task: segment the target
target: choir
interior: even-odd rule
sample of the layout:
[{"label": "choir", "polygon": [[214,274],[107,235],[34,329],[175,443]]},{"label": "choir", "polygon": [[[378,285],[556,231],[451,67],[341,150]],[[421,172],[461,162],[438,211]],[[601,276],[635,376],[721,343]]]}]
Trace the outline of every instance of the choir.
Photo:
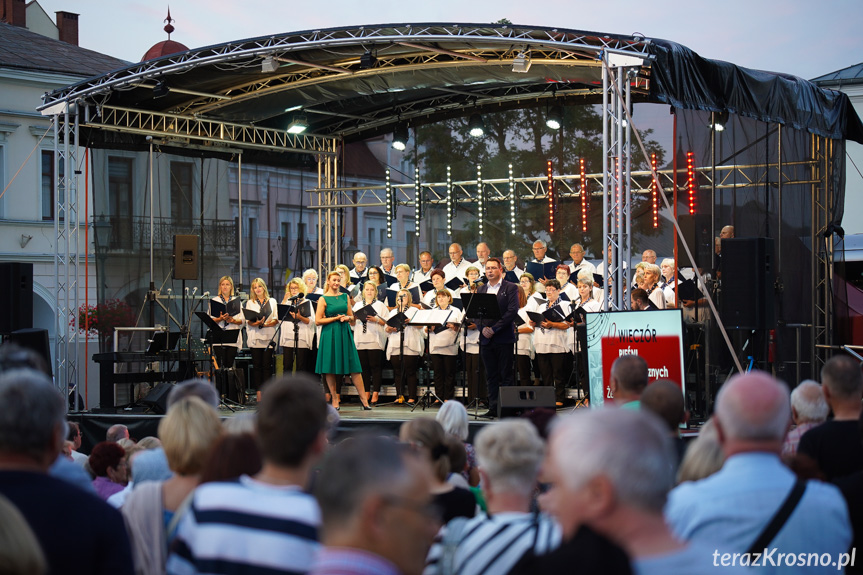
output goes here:
[{"label": "choir", "polygon": [[[418,373],[430,373],[435,403],[455,398],[459,371],[466,388],[462,394],[467,400],[486,401],[484,367],[479,358],[479,331],[473,320],[463,316],[462,295],[476,292],[485,280],[483,263],[492,253],[484,242],[476,246],[477,260],[469,261],[459,243],[449,246],[450,262],[434,268],[431,252],[421,252],[416,270],[404,263],[395,264],[392,249],[382,249],[379,264],[374,266],[366,254],[358,251],[353,258],[354,269],[339,264],[333,272],[332,288],[347,297],[353,343],[358,354],[362,380],[369,391],[360,398],[374,406],[379,400],[385,368],[391,365],[398,403],[414,404],[418,399]],[[585,259],[582,244],[573,244],[569,252],[572,262],[564,263],[547,256],[547,244],[540,240],[533,244],[533,257],[521,265],[513,249],[502,252],[503,280],[518,284],[519,310],[515,326],[516,381],[521,385],[554,385],[558,405],[564,404],[566,385],[575,387],[585,370],[574,356],[584,353],[583,314],[601,311],[603,292],[595,278],[596,268]],[[231,277],[221,277],[217,296],[212,298],[210,315],[225,331],[245,329],[253,365],[252,385],[257,390],[272,371],[272,360],[276,347],[281,347],[284,371],[316,371],[322,327],[315,318],[321,293],[317,271],[310,269],[288,283],[280,305],[271,297],[262,278],[252,281],[250,297],[240,308],[226,306],[237,297]],[[675,260],[667,259],[657,266],[655,252],[637,267],[633,280],[658,308],[675,307]],[[219,368],[231,368],[244,339],[240,336],[235,343],[213,345]],[[441,325],[413,321],[424,309],[449,312]],[[580,389],[588,391],[585,380]]]}]

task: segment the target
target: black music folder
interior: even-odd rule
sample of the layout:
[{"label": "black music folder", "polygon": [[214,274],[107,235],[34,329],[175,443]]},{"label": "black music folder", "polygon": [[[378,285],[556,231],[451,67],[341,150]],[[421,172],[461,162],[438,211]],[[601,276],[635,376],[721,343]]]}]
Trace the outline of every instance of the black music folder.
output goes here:
[{"label": "black music folder", "polygon": [[238,297],[228,301],[227,304],[221,302],[217,300],[210,300],[210,315],[214,317],[218,317],[225,313],[233,317],[240,313],[241,309],[241,301]]},{"label": "black music folder", "polygon": [[235,344],[241,331],[240,329],[233,329],[229,330],[221,328],[213,318],[204,312],[196,310],[195,315],[209,328],[209,341],[213,344]]},{"label": "black music folder", "polygon": [[526,272],[531,273],[535,280],[546,279],[555,279],[556,275],[556,269],[560,262],[556,261],[546,263],[530,262],[526,263]]},{"label": "black music folder", "polygon": [[367,322],[369,317],[376,317],[377,313],[372,304],[369,304],[355,311],[354,310],[354,315],[357,320],[363,322]]}]

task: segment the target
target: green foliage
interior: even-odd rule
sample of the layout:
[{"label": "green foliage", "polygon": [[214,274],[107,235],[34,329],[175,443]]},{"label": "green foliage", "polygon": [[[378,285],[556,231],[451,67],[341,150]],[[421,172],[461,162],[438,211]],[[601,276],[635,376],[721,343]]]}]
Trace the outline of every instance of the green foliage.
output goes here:
[{"label": "green foliage", "polygon": [[[451,166],[453,181],[476,179],[476,164],[482,165],[483,175],[488,178],[505,178],[512,163],[514,177],[533,177],[546,175],[546,161],[552,160],[554,174],[578,174],[580,158],[584,158],[587,173],[602,172],[602,114],[598,105],[564,106],[562,129],[555,132],[545,126],[545,107],[519,109],[483,114],[486,135],[482,139],[468,136],[468,115],[417,128],[418,160],[423,167],[423,180],[441,182],[446,180],[446,167]],[[518,227],[514,238],[510,232],[508,203],[491,203],[486,210],[484,240],[493,246],[512,246],[522,255],[529,253],[529,244],[548,228],[548,206],[544,200],[521,200],[519,204]],[[589,233],[581,233],[581,203],[576,197],[559,201],[555,233],[551,235],[550,253],[566,258],[571,243],[580,242],[596,256],[601,252],[602,206],[598,199],[592,199],[589,215]],[[458,225],[453,228],[453,241],[470,246],[478,241],[475,203],[458,207]],[[632,206],[634,233],[642,236],[655,234],[650,216],[650,198],[634,199]],[[664,152],[659,143],[651,139],[652,129],[640,132],[649,154],[656,153],[658,165],[664,165]],[[635,143],[632,152],[632,171],[648,169],[648,164]]]}]

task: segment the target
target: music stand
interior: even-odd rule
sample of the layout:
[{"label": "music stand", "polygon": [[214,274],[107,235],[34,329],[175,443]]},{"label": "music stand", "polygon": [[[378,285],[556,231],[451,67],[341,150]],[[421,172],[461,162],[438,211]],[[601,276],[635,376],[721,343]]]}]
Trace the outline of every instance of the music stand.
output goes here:
[{"label": "music stand", "polygon": [[155,356],[163,352],[170,352],[176,347],[181,335],[181,332],[169,332],[159,331],[154,334],[147,347],[146,354]]},{"label": "music stand", "polygon": [[[461,297],[464,307],[464,317],[466,322],[469,318],[478,320],[477,327],[480,337],[479,345],[481,346],[482,333],[484,320],[490,320],[495,321],[501,319],[500,309],[495,294],[481,293],[463,293]],[[475,410],[474,417],[478,417],[479,398],[473,398],[468,405],[468,409],[472,404]],[[477,389],[479,386],[479,371],[482,360],[480,355],[480,361],[477,365]]]},{"label": "music stand", "polygon": [[[233,330],[227,330],[219,327],[217,322],[208,313],[196,310],[195,314],[208,328],[208,336],[206,340],[209,347],[209,354],[214,363],[213,344],[236,344],[241,330],[237,329]],[[219,393],[220,397],[220,403],[232,411],[236,411],[229,405],[225,399],[225,394]],[[213,377],[217,378],[216,371],[223,371],[214,365]]]}]

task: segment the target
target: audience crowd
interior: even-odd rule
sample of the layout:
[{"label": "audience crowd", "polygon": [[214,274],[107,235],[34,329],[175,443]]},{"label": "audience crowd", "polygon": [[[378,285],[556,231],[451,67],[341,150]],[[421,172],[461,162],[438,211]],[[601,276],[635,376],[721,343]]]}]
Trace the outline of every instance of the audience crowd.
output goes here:
[{"label": "audience crowd", "polygon": [[105,574],[288,573],[386,575],[586,573],[660,575],[740,572],[755,567],[766,573],[860,572],[855,549],[863,534],[863,375],[859,362],[845,355],[832,358],[822,369],[821,382],[805,381],[791,393],[785,384],[760,371],[734,375],[718,389],[713,416],[687,446],[679,433],[688,415],[677,383],[663,380],[647,384],[647,364],[635,355],[617,359],[610,373],[616,402],[563,415],[544,410],[483,425],[469,442],[467,412],[459,402],[445,401],[436,418],[420,417],[403,422],[397,437],[358,431],[336,442],[332,432],[339,416],[327,406],[319,381],[303,374],[272,379],[264,385],[256,415],[220,420],[217,396],[210,382],[194,380],[174,386],[156,436],[135,440],[124,425],[115,425],[85,454],[80,425],[65,420],[64,401],[48,377],[35,369],[17,368],[0,372],[0,572],[20,574]]}]

